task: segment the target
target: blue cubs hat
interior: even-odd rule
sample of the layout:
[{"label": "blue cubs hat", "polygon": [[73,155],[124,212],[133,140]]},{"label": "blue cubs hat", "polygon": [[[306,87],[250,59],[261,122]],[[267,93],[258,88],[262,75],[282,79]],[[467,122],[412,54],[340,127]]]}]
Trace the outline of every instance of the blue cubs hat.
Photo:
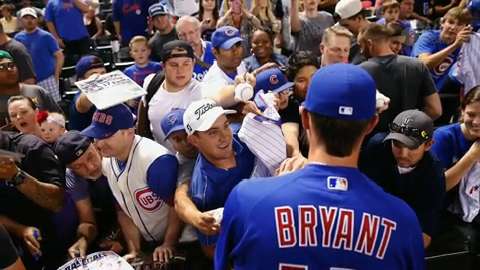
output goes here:
[{"label": "blue cubs hat", "polygon": [[94,114],[92,118],[92,123],[86,128],[82,132],[82,134],[92,138],[99,139],[103,139],[107,138],[111,136],[119,130],[133,128],[134,126],[134,119],[132,114],[128,107],[124,104],[120,104],[103,110],[97,110]]},{"label": "blue cubs hat", "polygon": [[374,116],[376,109],[376,89],[374,80],[365,70],[360,67],[350,64],[333,64],[319,69],[312,77],[305,101],[302,105],[309,111],[324,116],[345,120],[366,120]]},{"label": "blue cubs hat", "polygon": [[75,68],[77,79],[83,78],[83,77],[88,70],[96,68],[104,67],[104,64],[102,59],[97,56],[93,55],[86,55],[81,58],[77,63]]},{"label": "blue cubs hat", "polygon": [[243,41],[244,40],[240,37],[240,33],[238,29],[234,27],[230,26],[224,26],[219,28],[212,34],[212,36],[211,40],[213,48],[229,49],[234,45],[239,42]]},{"label": "blue cubs hat", "polygon": [[288,89],[294,86],[294,82],[289,82],[287,78],[280,69],[276,68],[272,68],[263,71],[257,74],[256,79],[256,84],[254,89],[256,94],[259,90],[264,90],[264,92],[272,91],[273,92],[278,93]]},{"label": "blue cubs hat", "polygon": [[148,8],[148,10],[149,16],[153,18],[153,17],[161,15],[170,15],[171,13],[166,5],[165,5],[161,3],[156,3],[152,5]]},{"label": "blue cubs hat", "polygon": [[169,113],[164,116],[161,121],[161,126],[162,130],[165,135],[165,140],[167,140],[170,135],[174,132],[182,130],[185,131],[185,129],[183,123],[183,117],[185,110],[183,109],[175,108],[177,109],[172,109]]}]

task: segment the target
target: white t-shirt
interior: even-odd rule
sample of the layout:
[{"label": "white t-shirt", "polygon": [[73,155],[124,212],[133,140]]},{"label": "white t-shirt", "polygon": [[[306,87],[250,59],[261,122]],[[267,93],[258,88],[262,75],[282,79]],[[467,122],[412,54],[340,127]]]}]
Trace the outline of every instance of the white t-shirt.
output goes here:
[{"label": "white t-shirt", "polygon": [[187,15],[191,15],[199,11],[199,0],[174,0],[174,5],[175,15],[180,17],[183,16]]},{"label": "white t-shirt", "polygon": [[[205,98],[211,98],[217,96],[218,92],[225,86],[234,84],[234,80],[230,78],[227,74],[219,68],[216,61],[215,61],[206,74],[202,82],[201,81],[202,89],[202,96]],[[243,74],[247,71],[243,60],[237,68],[237,74]]]},{"label": "white t-shirt", "polygon": [[[172,152],[176,152],[168,141],[165,141],[165,135],[161,128],[161,121],[164,116],[174,108],[186,109],[191,102],[201,99],[201,92],[200,83],[193,78],[188,85],[183,89],[177,92],[168,92],[164,87],[165,83],[162,84],[149,102],[148,115],[150,122],[150,127],[155,141],[164,146]],[[144,87],[148,85],[153,77],[154,76],[145,78]]]}]

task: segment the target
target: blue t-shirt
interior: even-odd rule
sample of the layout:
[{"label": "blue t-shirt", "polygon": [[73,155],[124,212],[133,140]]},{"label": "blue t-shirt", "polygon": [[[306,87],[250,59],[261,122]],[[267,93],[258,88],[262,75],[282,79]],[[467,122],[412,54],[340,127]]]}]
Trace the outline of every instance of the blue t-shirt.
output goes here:
[{"label": "blue t-shirt", "polygon": [[468,141],[465,137],[462,132],[460,123],[456,123],[449,125],[440,127],[434,131],[433,139],[434,143],[431,150],[436,156],[440,161],[442,165],[445,169],[448,169],[454,165],[457,161],[461,159],[464,155],[470,148],[474,141]]},{"label": "blue t-shirt", "polygon": [[211,65],[213,65],[214,61],[215,61],[215,57],[213,54],[213,48],[211,44],[211,42],[205,41],[204,40],[205,46],[203,47],[204,51],[204,55],[203,60],[204,64],[200,64],[197,62],[194,67],[193,74],[193,78],[197,79],[198,81],[202,81],[205,75],[208,71]]},{"label": "blue t-shirt", "polygon": [[235,270],[250,269],[404,269],[424,269],[424,250],[421,230],[415,214],[403,201],[388,194],[355,168],[327,166],[312,164],[298,171],[278,177],[250,179],[237,185],[229,196],[224,209],[220,236],[216,245],[215,262],[215,270],[228,269],[230,261]]},{"label": "blue t-shirt", "polygon": [[75,104],[81,93],[79,91],[74,97],[71,103],[70,104],[69,113],[69,117],[68,130],[76,130],[81,131],[90,125],[93,115],[97,108],[93,105],[90,109],[90,110],[85,113],[80,113],[76,108]]},{"label": "blue t-shirt", "polygon": [[[424,53],[433,54],[438,52],[449,46],[449,45],[444,42],[440,40],[440,30],[432,30],[423,33],[418,39],[414,45],[412,53],[412,57],[418,57],[419,55]],[[430,70],[431,75],[434,80],[438,90],[440,91],[448,79],[448,75],[450,70],[453,65],[457,60],[459,54],[460,48],[459,48],[449,55],[436,67],[432,70]]]},{"label": "blue t-shirt", "polygon": [[54,54],[55,53],[60,50],[58,43],[55,39],[50,33],[39,28],[33,32],[29,33],[23,31],[15,35],[15,39],[22,43],[27,49],[32,58],[32,60],[37,79],[37,81],[41,81],[55,74],[55,68],[56,60]]},{"label": "blue t-shirt", "polygon": [[114,0],[112,9],[113,20],[120,22],[121,27],[122,45],[127,46],[131,38],[137,35],[147,36],[147,25],[148,7],[152,1],[146,0]]},{"label": "blue t-shirt", "polygon": [[45,9],[45,20],[54,24],[57,32],[61,38],[67,41],[71,41],[78,40],[89,37],[89,35],[83,20],[83,13],[75,5],[73,0],[50,0],[47,5]]},{"label": "blue t-shirt", "polygon": [[151,61],[144,67],[139,67],[139,66],[135,64],[125,69],[124,72],[127,76],[133,80],[141,87],[143,87],[143,83],[145,78],[149,75],[153,73],[157,73],[158,71],[162,70],[160,63],[152,61]]},{"label": "blue t-shirt", "polygon": [[[193,172],[190,189],[190,193],[192,200],[200,211],[206,211],[218,208],[223,207],[228,196],[233,188],[242,180],[250,177],[253,171],[255,162],[255,157],[245,144],[239,140],[238,135],[233,136],[232,146],[235,153],[236,167],[228,169],[218,168],[212,164],[199,153]],[[203,235],[199,232],[198,234],[200,242],[205,245],[215,244],[217,236],[210,237]]]},{"label": "blue t-shirt", "polygon": [[[245,64],[246,69],[248,72],[252,72],[256,69],[260,67],[261,65],[258,61],[255,55],[251,55],[243,60]],[[273,62],[274,62],[280,66],[286,66],[288,61],[287,57],[284,56],[284,55],[273,53],[271,59],[272,57]]]}]

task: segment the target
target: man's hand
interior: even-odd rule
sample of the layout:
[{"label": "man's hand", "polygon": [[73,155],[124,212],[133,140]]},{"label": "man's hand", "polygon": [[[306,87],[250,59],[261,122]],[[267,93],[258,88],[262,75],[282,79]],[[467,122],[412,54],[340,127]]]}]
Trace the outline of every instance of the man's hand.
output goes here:
[{"label": "man's hand", "polygon": [[166,263],[170,262],[169,261],[173,256],[174,250],[175,250],[174,246],[165,243],[155,248],[155,249],[152,255],[154,263],[155,262]]},{"label": "man's hand", "polygon": [[285,159],[280,165],[278,169],[276,171],[276,175],[281,175],[290,173],[302,168],[306,165],[308,160],[302,155],[300,153],[299,155],[289,158]]},{"label": "man's hand", "polygon": [[88,245],[87,240],[86,241],[85,237],[80,237],[68,250],[68,251],[70,258],[80,257],[83,258],[86,256],[86,253]]},{"label": "man's hand", "polygon": [[26,227],[22,230],[21,235],[22,233],[22,238],[30,253],[35,256],[41,256],[41,252],[40,247],[41,249],[40,241],[42,240],[39,229],[38,229],[34,227]]},{"label": "man's hand", "polygon": [[469,42],[470,38],[470,36],[472,33],[472,29],[473,29],[471,25],[468,25],[458,32],[454,43],[457,47],[459,47],[464,44],[462,43]]},{"label": "man's hand", "polygon": [[106,239],[102,239],[104,240],[100,241],[99,246],[102,250],[108,250],[113,251],[118,254],[122,253],[122,252],[124,248],[121,243],[115,240]]},{"label": "man's hand", "polygon": [[9,180],[13,178],[18,172],[18,168],[12,158],[6,157],[0,157],[0,180]]},{"label": "man's hand", "polygon": [[254,101],[247,101],[242,104],[241,108],[241,112],[244,116],[245,115],[249,113],[253,113],[259,115],[263,114],[262,113],[258,108],[256,105]]},{"label": "man's hand", "polygon": [[192,221],[192,225],[196,228],[202,233],[206,235],[216,235],[219,233],[220,225],[216,223],[215,219],[211,214],[200,212],[199,211]]},{"label": "man's hand", "polygon": [[139,253],[135,251],[133,251],[129,252],[130,253],[124,255],[123,257],[126,261],[130,263],[131,262],[132,262],[137,258],[139,257]]}]

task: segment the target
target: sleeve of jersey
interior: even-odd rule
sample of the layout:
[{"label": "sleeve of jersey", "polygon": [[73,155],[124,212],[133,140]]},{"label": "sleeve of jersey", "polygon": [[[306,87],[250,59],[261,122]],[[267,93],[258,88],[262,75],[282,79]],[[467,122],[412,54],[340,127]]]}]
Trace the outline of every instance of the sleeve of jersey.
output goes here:
[{"label": "sleeve of jersey", "polygon": [[430,53],[428,54],[434,53],[434,49],[433,46],[434,42],[433,37],[431,32],[424,32],[418,39],[415,43],[412,51],[412,55],[413,57],[417,57],[421,54],[426,53]]},{"label": "sleeve of jersey", "polygon": [[220,234],[216,246],[214,260],[215,270],[224,270],[231,269],[231,265],[232,253],[236,246],[240,244],[238,240],[242,238],[242,223],[240,215],[241,209],[238,197],[238,188],[235,188],[230,194],[225,204],[224,208]]},{"label": "sleeve of jersey", "polygon": [[161,199],[165,201],[170,204],[173,204],[173,198],[176,187],[176,185],[178,174],[178,162],[174,155],[162,155],[153,161],[149,167],[147,171],[147,184],[154,193]]},{"label": "sleeve of jersey", "polygon": [[432,153],[438,158],[443,168],[447,169],[451,166],[453,153],[453,142],[449,137],[449,133],[448,133],[443,130],[440,129],[435,131],[433,137],[434,143],[431,149]]},{"label": "sleeve of jersey", "polygon": [[44,18],[46,22],[54,22],[52,6],[53,5],[53,1],[49,1],[45,9],[45,11]]}]

